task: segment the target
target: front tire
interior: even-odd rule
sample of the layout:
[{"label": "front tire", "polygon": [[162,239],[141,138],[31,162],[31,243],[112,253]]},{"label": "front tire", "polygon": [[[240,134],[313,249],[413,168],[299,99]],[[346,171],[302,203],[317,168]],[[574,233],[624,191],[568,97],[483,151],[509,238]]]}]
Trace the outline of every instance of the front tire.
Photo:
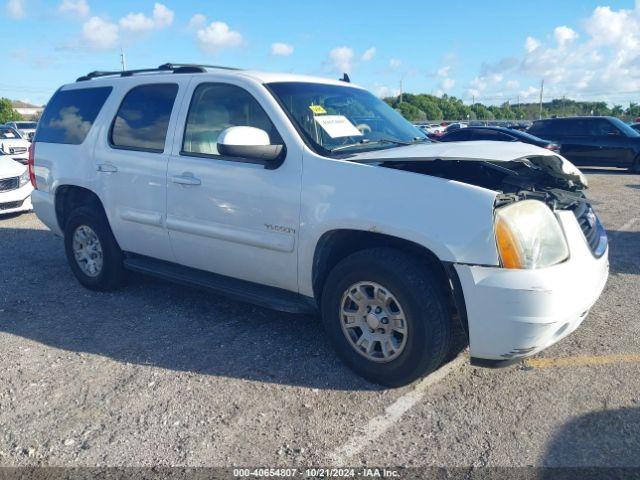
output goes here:
[{"label": "front tire", "polygon": [[448,303],[433,274],[413,257],[391,248],[374,248],[355,253],[339,262],[330,273],[324,286],[321,303],[322,321],[332,344],[340,357],[352,370],[372,382],[392,387],[405,385],[435,370],[443,361],[452,343],[452,322],[448,312]]},{"label": "front tire", "polygon": [[108,291],[116,289],[123,285],[126,277],[123,265],[123,255],[115,239],[103,212],[87,207],[82,207],[73,211],[65,225],[64,238],[66,256],[71,269],[78,281],[88,289],[100,291]]}]

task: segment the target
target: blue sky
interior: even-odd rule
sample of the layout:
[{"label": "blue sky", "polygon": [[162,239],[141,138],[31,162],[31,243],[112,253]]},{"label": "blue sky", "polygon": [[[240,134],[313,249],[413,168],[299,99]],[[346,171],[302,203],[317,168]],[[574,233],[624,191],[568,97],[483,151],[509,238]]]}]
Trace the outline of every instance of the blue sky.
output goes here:
[{"label": "blue sky", "polygon": [[640,1],[543,0],[423,1],[327,0],[323,2],[223,0],[206,1],[152,0],[105,1],[93,0],[0,0],[3,23],[0,36],[5,52],[0,78],[0,96],[44,104],[57,87],[91,70],[118,69],[120,48],[125,50],[128,68],[155,66],[165,62],[208,63],[336,77],[348,70],[353,80],[380,95],[396,94],[402,81],[404,91],[455,95],[470,103],[472,99],[489,103],[536,101],[541,79],[545,78],[545,97],[606,100],[610,103],[640,102]]}]

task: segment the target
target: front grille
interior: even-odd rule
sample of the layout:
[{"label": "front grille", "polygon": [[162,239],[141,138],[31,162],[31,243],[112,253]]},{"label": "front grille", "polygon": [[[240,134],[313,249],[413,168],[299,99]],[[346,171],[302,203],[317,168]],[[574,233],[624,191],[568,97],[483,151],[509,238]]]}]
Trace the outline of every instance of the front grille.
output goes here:
[{"label": "front grille", "polygon": [[592,208],[587,202],[581,202],[572,210],[575,215],[589,247],[594,255],[598,257],[603,255],[607,246],[607,238],[605,230]]},{"label": "front grille", "polygon": [[0,203],[0,211],[5,210],[13,209],[21,207],[24,202],[24,200],[20,200],[22,201],[8,202],[4,203]]},{"label": "front grille", "polygon": [[19,177],[12,177],[8,178],[0,179],[0,192],[8,191],[13,190],[19,188]]}]

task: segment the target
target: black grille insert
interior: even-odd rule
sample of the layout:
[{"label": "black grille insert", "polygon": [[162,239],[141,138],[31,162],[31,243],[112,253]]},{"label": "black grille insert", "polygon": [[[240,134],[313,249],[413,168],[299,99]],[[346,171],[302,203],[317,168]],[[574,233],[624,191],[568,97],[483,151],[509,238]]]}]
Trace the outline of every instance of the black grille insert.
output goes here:
[{"label": "black grille insert", "polygon": [[12,177],[8,178],[0,179],[0,192],[14,190],[18,188],[19,188],[19,177]]},{"label": "black grille insert", "polygon": [[585,202],[580,202],[573,210],[580,227],[589,246],[593,254],[598,257],[603,255],[607,246],[607,238],[605,230],[589,203]]}]

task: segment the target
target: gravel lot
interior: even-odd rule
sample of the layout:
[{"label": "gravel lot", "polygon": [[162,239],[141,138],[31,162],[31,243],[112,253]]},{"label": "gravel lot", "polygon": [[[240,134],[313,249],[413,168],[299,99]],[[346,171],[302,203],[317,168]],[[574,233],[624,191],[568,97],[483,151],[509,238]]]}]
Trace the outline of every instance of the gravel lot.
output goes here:
[{"label": "gravel lot", "polygon": [[312,465],[443,466],[640,466],[640,176],[618,171],[588,171],[593,203],[610,234],[611,277],[604,294],[580,329],[536,358],[565,359],[564,364],[525,363],[496,371],[470,367],[466,353],[435,380],[389,391],[367,383],[347,370],[332,353],[315,318],[282,314],[227,300],[213,294],[137,276],[126,289],[104,295],[82,289],[67,268],[61,239],[54,237],[31,213],[0,220],[0,465],[113,466],[179,465],[184,466],[308,466]]}]

